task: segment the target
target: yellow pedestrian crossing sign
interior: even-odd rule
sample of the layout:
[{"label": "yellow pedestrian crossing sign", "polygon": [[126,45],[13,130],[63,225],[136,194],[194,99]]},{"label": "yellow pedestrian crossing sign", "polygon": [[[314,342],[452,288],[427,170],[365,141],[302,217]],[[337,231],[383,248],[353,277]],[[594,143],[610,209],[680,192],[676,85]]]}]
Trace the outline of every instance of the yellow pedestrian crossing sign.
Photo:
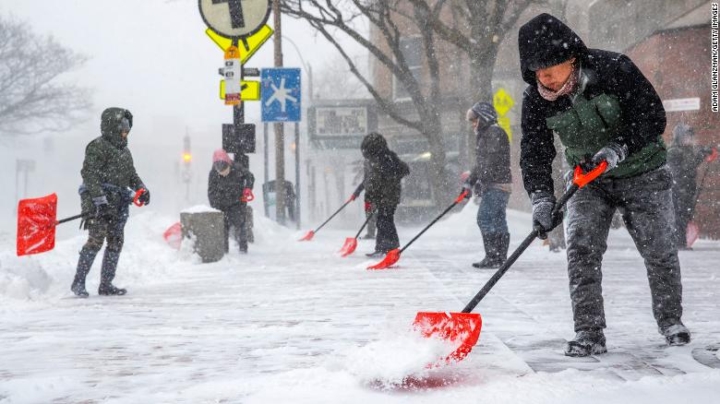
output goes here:
[{"label": "yellow pedestrian crossing sign", "polygon": [[493,97],[493,104],[499,116],[502,117],[506,115],[514,105],[514,100],[506,90],[500,87],[495,93]]}]

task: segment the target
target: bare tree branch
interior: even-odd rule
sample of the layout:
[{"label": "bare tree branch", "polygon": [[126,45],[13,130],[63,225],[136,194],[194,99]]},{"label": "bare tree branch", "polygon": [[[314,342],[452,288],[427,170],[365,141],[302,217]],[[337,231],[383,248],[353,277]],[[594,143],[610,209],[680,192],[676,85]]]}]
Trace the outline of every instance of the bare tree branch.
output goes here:
[{"label": "bare tree branch", "polygon": [[24,24],[0,16],[0,135],[13,136],[34,134],[45,131],[63,131],[83,120],[91,106],[89,91],[73,84],[61,81],[65,74],[81,66],[86,61],[85,57],[59,45],[52,37],[38,37]]}]

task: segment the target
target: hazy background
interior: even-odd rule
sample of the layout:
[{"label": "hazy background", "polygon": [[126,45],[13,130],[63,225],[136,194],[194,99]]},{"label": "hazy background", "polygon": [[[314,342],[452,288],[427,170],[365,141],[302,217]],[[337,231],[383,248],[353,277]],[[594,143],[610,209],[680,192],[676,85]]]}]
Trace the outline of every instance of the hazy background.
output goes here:
[{"label": "hazy background", "polygon": [[[232,111],[218,97],[220,77],[217,72],[223,61],[223,53],[204,33],[206,28],[200,16],[196,0],[0,0],[0,14],[28,24],[37,35],[53,35],[61,45],[90,57],[84,67],[67,78],[92,89],[94,107],[89,120],[64,133],[50,133],[32,137],[0,139],[0,169],[2,173],[0,200],[0,223],[5,236],[15,233],[16,193],[21,197],[35,197],[57,192],[59,217],[80,213],[77,192],[85,145],[99,134],[99,115],[107,106],[127,107],[134,115],[134,126],[130,136],[130,146],[139,173],[152,193],[152,203],[147,209],[173,213],[193,204],[206,203],[206,179],[211,163],[212,150],[221,147],[221,123],[232,123]],[[337,61],[334,51],[302,21],[283,17],[283,36],[290,37],[317,75]],[[246,122],[258,124],[258,153],[250,155],[252,169],[256,176],[256,193],[259,198],[263,180],[262,151],[262,127],[259,102],[248,102],[246,106]],[[182,137],[187,133],[191,136],[193,156],[190,198],[186,198],[187,187],[181,180]],[[245,66],[261,68],[273,66],[273,41],[269,40]],[[36,168],[28,177],[26,193],[23,177],[15,178],[16,158],[36,160]],[[292,125],[286,127],[286,178],[294,181],[294,159],[290,149]],[[297,51],[286,39],[284,45],[284,66],[303,67]],[[60,236],[77,232],[71,223],[60,229]],[[262,215],[262,198],[253,203],[257,213]],[[274,159],[271,152],[270,176],[274,178]],[[360,50],[348,43],[351,54],[359,54]],[[303,85],[307,86],[307,75],[303,73]],[[307,106],[307,97],[304,93],[303,108]],[[343,62],[337,68],[348,70]]]}]

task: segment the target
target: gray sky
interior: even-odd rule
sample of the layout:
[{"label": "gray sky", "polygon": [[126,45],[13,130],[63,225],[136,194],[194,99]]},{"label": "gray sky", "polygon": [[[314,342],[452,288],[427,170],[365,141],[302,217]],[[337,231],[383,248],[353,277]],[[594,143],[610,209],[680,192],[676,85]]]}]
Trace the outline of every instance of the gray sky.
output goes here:
[{"label": "gray sky", "polygon": [[[83,84],[94,88],[95,118],[107,106],[121,106],[130,109],[136,116],[136,133],[153,130],[153,136],[173,136],[158,133],[159,128],[181,128],[183,136],[185,125],[192,131],[205,131],[231,120],[231,111],[218,97],[219,76],[216,71],[223,63],[223,53],[204,33],[206,28],[199,14],[197,0],[0,0],[0,13],[28,22],[37,33],[53,35],[62,44],[91,58],[85,67],[75,76]],[[327,54],[333,51],[324,39],[315,36],[306,23],[289,18],[283,18],[283,35],[291,38],[302,53],[302,57],[318,71],[328,59]],[[273,44],[271,39],[245,66],[252,67],[273,67]],[[286,66],[301,67],[300,57],[294,47],[287,42],[283,52]],[[247,122],[259,121],[259,103],[246,103]],[[89,122],[95,129],[96,120]]]},{"label": "gray sky", "polygon": [[[218,96],[220,79],[217,69],[223,65],[223,53],[205,34],[205,26],[199,13],[197,0],[0,0],[0,14],[28,23],[37,34],[54,36],[60,44],[90,57],[86,65],[72,76],[79,84],[93,88],[94,111],[87,122],[61,134],[48,134],[12,142],[0,143],[0,170],[9,174],[0,178],[0,187],[14,191],[0,194],[0,207],[4,213],[14,212],[18,185],[15,173],[15,158],[37,160],[37,166],[29,178],[26,197],[58,192],[60,216],[74,214],[77,209],[77,187],[81,181],[79,173],[85,145],[99,134],[99,116],[102,110],[111,106],[127,107],[135,115],[130,144],[138,171],[154,194],[151,209],[183,208],[189,203],[182,198],[186,190],[178,179],[177,165],[180,160],[183,137],[187,130],[191,137],[193,150],[192,203],[206,203],[206,177],[211,164],[212,150],[221,147],[221,124],[232,122],[232,111]],[[301,21],[283,17],[283,36],[290,37],[317,74],[336,58],[334,49]],[[258,124],[258,151],[251,156],[251,167],[260,185],[262,180],[262,131],[259,102],[248,102],[246,106],[246,122]],[[273,67],[273,41],[269,40],[245,66],[261,68]],[[301,67],[300,55],[287,41],[284,47],[285,67]],[[360,54],[359,47],[348,40],[347,48],[352,55]],[[1,215],[0,225],[14,221],[14,214]],[[46,148],[42,140],[50,136],[55,147]],[[292,162],[287,160],[286,176],[293,176]],[[286,157],[290,154],[289,139],[286,143]],[[348,70],[344,63],[338,69]],[[271,147],[271,162],[275,153]]]}]

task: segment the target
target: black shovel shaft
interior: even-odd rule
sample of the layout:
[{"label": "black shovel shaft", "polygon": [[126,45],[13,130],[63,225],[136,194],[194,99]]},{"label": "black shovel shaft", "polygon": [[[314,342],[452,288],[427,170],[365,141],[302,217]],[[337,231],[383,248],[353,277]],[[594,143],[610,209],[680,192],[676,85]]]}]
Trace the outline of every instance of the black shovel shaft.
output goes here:
[{"label": "black shovel shaft", "polygon": [[445,215],[460,202],[456,200],[449,206],[438,216],[432,221],[420,232],[403,247],[400,251],[400,253],[404,252],[407,248],[425,232]]},{"label": "black shovel shaft", "polygon": [[66,218],[60,220],[55,223],[56,225],[71,221],[81,218],[82,218],[88,214],[79,214],[77,215]]},{"label": "black shovel shaft", "polygon": [[355,237],[355,239],[359,238],[359,237],[363,230],[367,225],[372,217],[373,217],[374,213],[370,213],[367,217],[365,221],[357,233]]},{"label": "black shovel shaft", "polygon": [[339,213],[351,202],[353,201],[353,199],[349,199],[336,211],[324,222],[316,229],[315,228],[314,233],[316,233],[329,222]]},{"label": "black shovel shaft", "polygon": [[[471,313],[479,303],[489,292],[499,280],[508,270],[539,234],[538,229],[533,229],[530,234],[526,237],[520,245],[508,258],[482,288],[465,307],[461,313]],[[577,185],[573,184],[560,198],[556,203],[553,212],[553,217],[560,211],[570,198],[579,188]]]}]

